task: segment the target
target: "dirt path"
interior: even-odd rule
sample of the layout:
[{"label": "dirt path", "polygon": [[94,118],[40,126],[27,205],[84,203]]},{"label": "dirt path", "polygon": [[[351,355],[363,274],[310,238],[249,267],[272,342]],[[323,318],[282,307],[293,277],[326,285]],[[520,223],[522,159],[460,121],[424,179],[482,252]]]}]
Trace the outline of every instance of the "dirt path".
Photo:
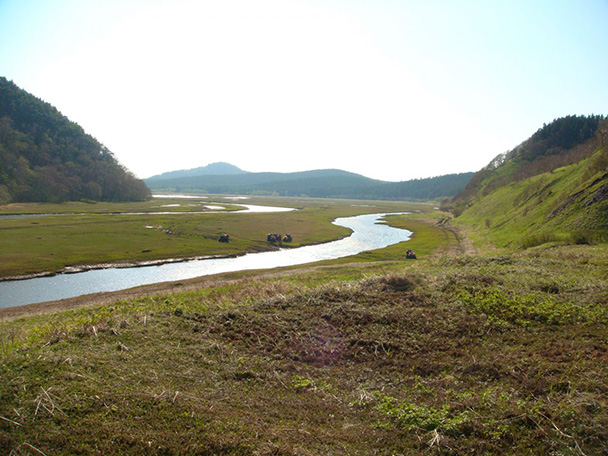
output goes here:
[{"label": "dirt path", "polygon": [[444,232],[446,237],[447,243],[446,247],[438,250],[435,254],[435,256],[445,256],[474,255],[479,253],[477,248],[475,247],[465,231],[450,224],[450,219],[443,219],[436,223]]},{"label": "dirt path", "polygon": [[479,253],[478,249],[474,246],[472,242],[464,230],[453,227],[450,227],[446,230],[450,231],[457,241],[456,243],[453,243],[454,247],[458,249],[454,254],[475,255]]}]

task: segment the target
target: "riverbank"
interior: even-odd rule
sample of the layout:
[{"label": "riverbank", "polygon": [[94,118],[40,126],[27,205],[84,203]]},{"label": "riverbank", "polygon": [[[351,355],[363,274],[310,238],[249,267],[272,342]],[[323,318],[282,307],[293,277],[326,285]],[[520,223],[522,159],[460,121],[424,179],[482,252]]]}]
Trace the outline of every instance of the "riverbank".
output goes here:
[{"label": "riverbank", "polygon": [[[35,315],[45,313],[52,313],[84,307],[110,303],[121,300],[174,292],[188,291],[207,286],[222,278],[237,277],[252,277],[262,273],[275,278],[275,271],[253,272],[244,271],[206,276],[172,282],[162,281],[158,283],[124,290],[90,294],[82,296],[34,304],[0,308],[0,320],[6,320],[28,315]],[[447,230],[430,217],[421,218],[421,214],[412,214],[404,218],[391,216],[387,221],[389,225],[401,228],[409,227],[415,231],[408,242],[408,246],[416,251],[421,261],[431,258],[442,258],[467,253],[465,249],[466,237],[462,232],[456,236],[453,231]],[[379,250],[364,252],[358,255],[324,262],[320,268],[326,267],[330,269],[334,266],[338,267],[342,265],[355,267],[359,264],[365,265],[382,264],[398,264],[404,257],[404,250],[397,245],[393,245]],[[302,271],[316,268],[315,265],[281,268],[276,273],[279,277],[284,273],[280,272],[293,270]]]},{"label": "riverbank", "polygon": [[328,243],[305,246],[294,249],[280,249],[273,245],[274,251],[262,252],[240,256],[235,255],[212,259],[208,258],[187,262],[166,262],[161,265],[115,269],[101,268],[91,268],[84,272],[73,272],[61,276],[45,277],[19,281],[0,282],[1,307],[8,307],[60,299],[99,292],[113,291],[172,280],[183,280],[195,277],[225,272],[255,269],[264,269],[323,261],[356,255],[364,251],[371,251],[384,248],[408,240],[412,232],[402,229],[394,228],[379,222],[385,214],[367,214],[353,217],[343,217],[335,220],[334,224],[348,229],[351,233],[348,237]]},{"label": "riverbank", "polygon": [[608,252],[604,246],[555,246],[483,256],[455,255],[408,261],[349,263],[284,269],[280,271],[233,273],[131,291],[135,294],[97,306],[0,322],[0,444],[16,454],[29,452],[32,446],[44,453],[187,454],[465,454],[516,454],[602,454],[608,435],[608,362],[607,280]]},{"label": "riverbank", "polygon": [[126,260],[120,262],[85,265],[79,265],[66,267],[55,271],[49,271],[26,275],[4,277],[0,277],[0,282],[6,281],[23,280],[45,277],[53,277],[57,275],[68,274],[75,274],[89,271],[109,269],[116,269],[137,268],[151,266],[161,266],[167,264],[182,263],[192,261],[206,260],[228,258],[234,258],[239,255],[208,255],[203,256],[184,258],[173,258],[133,262]]},{"label": "riverbank", "polygon": [[[117,302],[144,298],[161,295],[169,295],[177,293],[191,292],[211,287],[228,286],[252,280],[261,280],[276,281],[292,275],[296,270],[298,274],[312,273],[331,273],[338,269],[345,267],[344,265],[315,265],[311,266],[297,266],[281,268],[277,270],[254,271],[238,271],[198,277],[186,280],[163,282],[118,291],[95,293],[63,299],[19,306],[0,308],[0,322],[12,320],[19,318],[70,311],[87,307],[93,307],[112,304]],[[346,265],[347,268],[364,270],[376,263],[355,262]]]}]

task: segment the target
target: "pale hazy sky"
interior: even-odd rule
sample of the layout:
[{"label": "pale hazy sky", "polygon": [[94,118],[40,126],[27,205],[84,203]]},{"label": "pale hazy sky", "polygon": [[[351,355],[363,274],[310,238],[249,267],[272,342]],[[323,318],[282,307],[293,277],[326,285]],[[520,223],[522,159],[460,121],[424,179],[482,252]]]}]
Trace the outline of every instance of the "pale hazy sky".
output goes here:
[{"label": "pale hazy sky", "polygon": [[498,154],[510,150],[554,118],[576,114],[608,114],[608,0],[168,0],[0,0],[0,74],[34,95],[50,103],[109,148],[123,165],[142,178],[166,171],[202,166],[223,160],[248,171],[297,171],[335,167],[383,180],[397,181],[480,169]]}]

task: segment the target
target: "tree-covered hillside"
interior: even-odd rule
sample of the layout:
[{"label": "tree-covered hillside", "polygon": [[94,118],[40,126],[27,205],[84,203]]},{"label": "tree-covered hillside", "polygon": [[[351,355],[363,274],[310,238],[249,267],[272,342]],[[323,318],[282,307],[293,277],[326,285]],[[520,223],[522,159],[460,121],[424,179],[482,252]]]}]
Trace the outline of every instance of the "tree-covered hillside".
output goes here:
[{"label": "tree-covered hillside", "polygon": [[21,89],[11,81],[0,76],[0,203],[33,201],[46,202],[57,202],[79,200],[123,201],[144,200],[150,197],[150,191],[144,183],[121,165],[109,150],[75,123],[63,116],[56,108]]},{"label": "tree-covered hillside", "polygon": [[378,198],[383,198],[401,200],[434,200],[453,196],[458,194],[466,185],[475,173],[470,172],[465,173],[451,174],[427,178],[398,182],[389,182],[374,191]]}]

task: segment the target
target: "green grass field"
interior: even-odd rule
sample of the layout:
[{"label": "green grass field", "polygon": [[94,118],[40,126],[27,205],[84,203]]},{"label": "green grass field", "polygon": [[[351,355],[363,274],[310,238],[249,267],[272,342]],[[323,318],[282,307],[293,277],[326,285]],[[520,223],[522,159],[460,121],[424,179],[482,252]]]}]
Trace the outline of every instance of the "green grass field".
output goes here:
[{"label": "green grass field", "polygon": [[[240,214],[234,212],[234,203],[219,197],[220,204],[227,204],[224,214],[203,209],[206,204],[213,205],[216,200],[211,198],[201,200],[159,199],[143,203],[68,203],[61,205],[46,205],[36,203],[2,206],[0,213],[48,213],[79,214],[0,220],[0,277],[25,275],[58,270],[69,266],[124,262],[134,262],[213,255],[236,255],[275,248],[265,241],[268,232],[290,233],[293,237],[292,247],[330,241],[349,235],[349,230],[330,224],[333,219],[344,216],[380,212],[396,212],[416,209],[428,211],[432,206],[418,203],[295,199],[251,198],[242,203],[298,208],[293,212]],[[231,242],[219,244],[218,237],[223,233],[230,234]],[[154,214],[154,212],[170,212],[175,214]],[[193,214],[183,212],[192,210],[201,211]]]}]

